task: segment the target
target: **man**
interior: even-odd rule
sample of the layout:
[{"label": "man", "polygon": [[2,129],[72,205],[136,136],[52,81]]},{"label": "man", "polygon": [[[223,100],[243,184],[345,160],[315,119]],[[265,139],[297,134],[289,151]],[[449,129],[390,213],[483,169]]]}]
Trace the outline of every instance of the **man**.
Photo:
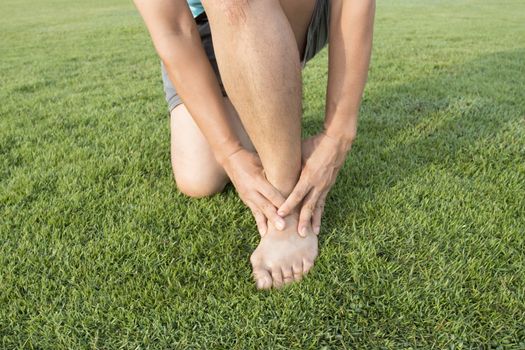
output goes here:
[{"label": "man", "polygon": [[[220,192],[229,180],[233,183],[242,201],[252,210],[261,236],[260,242],[250,259],[257,288],[266,289],[297,281],[312,267],[318,251],[318,239],[324,203],[356,135],[358,113],[369,65],[375,8],[375,0],[201,0],[135,0],[136,5],[146,24],[162,62],[164,86],[171,115],[171,154],[173,171],[178,188],[191,197],[207,196]],[[329,41],[329,69],[324,129],[310,139],[301,142],[301,67]]]}]

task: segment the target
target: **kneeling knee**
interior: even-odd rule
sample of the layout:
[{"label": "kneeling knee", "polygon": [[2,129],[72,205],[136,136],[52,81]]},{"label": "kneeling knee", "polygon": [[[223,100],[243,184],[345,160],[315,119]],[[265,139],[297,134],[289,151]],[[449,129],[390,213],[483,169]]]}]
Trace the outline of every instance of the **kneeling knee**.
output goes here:
[{"label": "kneeling knee", "polygon": [[227,180],[219,176],[207,176],[187,174],[182,175],[178,174],[175,174],[175,179],[178,190],[187,196],[194,198],[201,198],[211,196],[215,194],[220,193],[224,188],[227,182]]}]

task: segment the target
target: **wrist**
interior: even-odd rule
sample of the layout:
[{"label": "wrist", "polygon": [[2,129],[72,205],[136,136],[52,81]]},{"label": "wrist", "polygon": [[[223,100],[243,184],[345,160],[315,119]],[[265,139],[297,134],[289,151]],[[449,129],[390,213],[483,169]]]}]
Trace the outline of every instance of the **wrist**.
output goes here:
[{"label": "wrist", "polygon": [[358,110],[346,108],[345,109],[341,108],[331,107],[328,106],[325,111],[324,130],[327,135],[341,143],[351,145],[355,139],[357,132]]},{"label": "wrist", "polygon": [[220,165],[224,167],[227,160],[234,154],[238,152],[243,149],[243,147],[239,140],[228,140],[216,145],[213,149],[215,158]]},{"label": "wrist", "polygon": [[357,128],[352,126],[342,127],[337,127],[327,126],[326,123],[324,127],[323,134],[325,135],[330,139],[337,143],[339,148],[348,151],[351,147],[356,137],[357,132]]}]

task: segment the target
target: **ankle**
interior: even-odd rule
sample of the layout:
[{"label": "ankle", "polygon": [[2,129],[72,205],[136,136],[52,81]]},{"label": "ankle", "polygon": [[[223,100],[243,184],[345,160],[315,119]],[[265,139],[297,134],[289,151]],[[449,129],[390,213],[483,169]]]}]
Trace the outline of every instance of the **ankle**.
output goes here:
[{"label": "ankle", "polygon": [[[277,172],[269,174],[265,171],[265,176],[269,183],[273,185],[284,197],[288,197],[292,192],[296,185],[300,175],[300,171],[295,172],[291,171],[294,170],[290,168],[286,174],[280,174]],[[290,176],[290,174],[294,174],[294,173],[298,175],[294,176]]]}]

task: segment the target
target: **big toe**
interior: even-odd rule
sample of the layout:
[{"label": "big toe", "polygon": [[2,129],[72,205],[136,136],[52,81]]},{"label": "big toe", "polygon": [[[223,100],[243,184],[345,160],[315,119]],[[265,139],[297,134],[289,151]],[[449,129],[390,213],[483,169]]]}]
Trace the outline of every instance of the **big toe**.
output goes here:
[{"label": "big toe", "polygon": [[269,271],[264,268],[261,266],[254,266],[253,271],[253,276],[255,280],[257,289],[267,289],[271,288],[272,284],[272,279]]}]

